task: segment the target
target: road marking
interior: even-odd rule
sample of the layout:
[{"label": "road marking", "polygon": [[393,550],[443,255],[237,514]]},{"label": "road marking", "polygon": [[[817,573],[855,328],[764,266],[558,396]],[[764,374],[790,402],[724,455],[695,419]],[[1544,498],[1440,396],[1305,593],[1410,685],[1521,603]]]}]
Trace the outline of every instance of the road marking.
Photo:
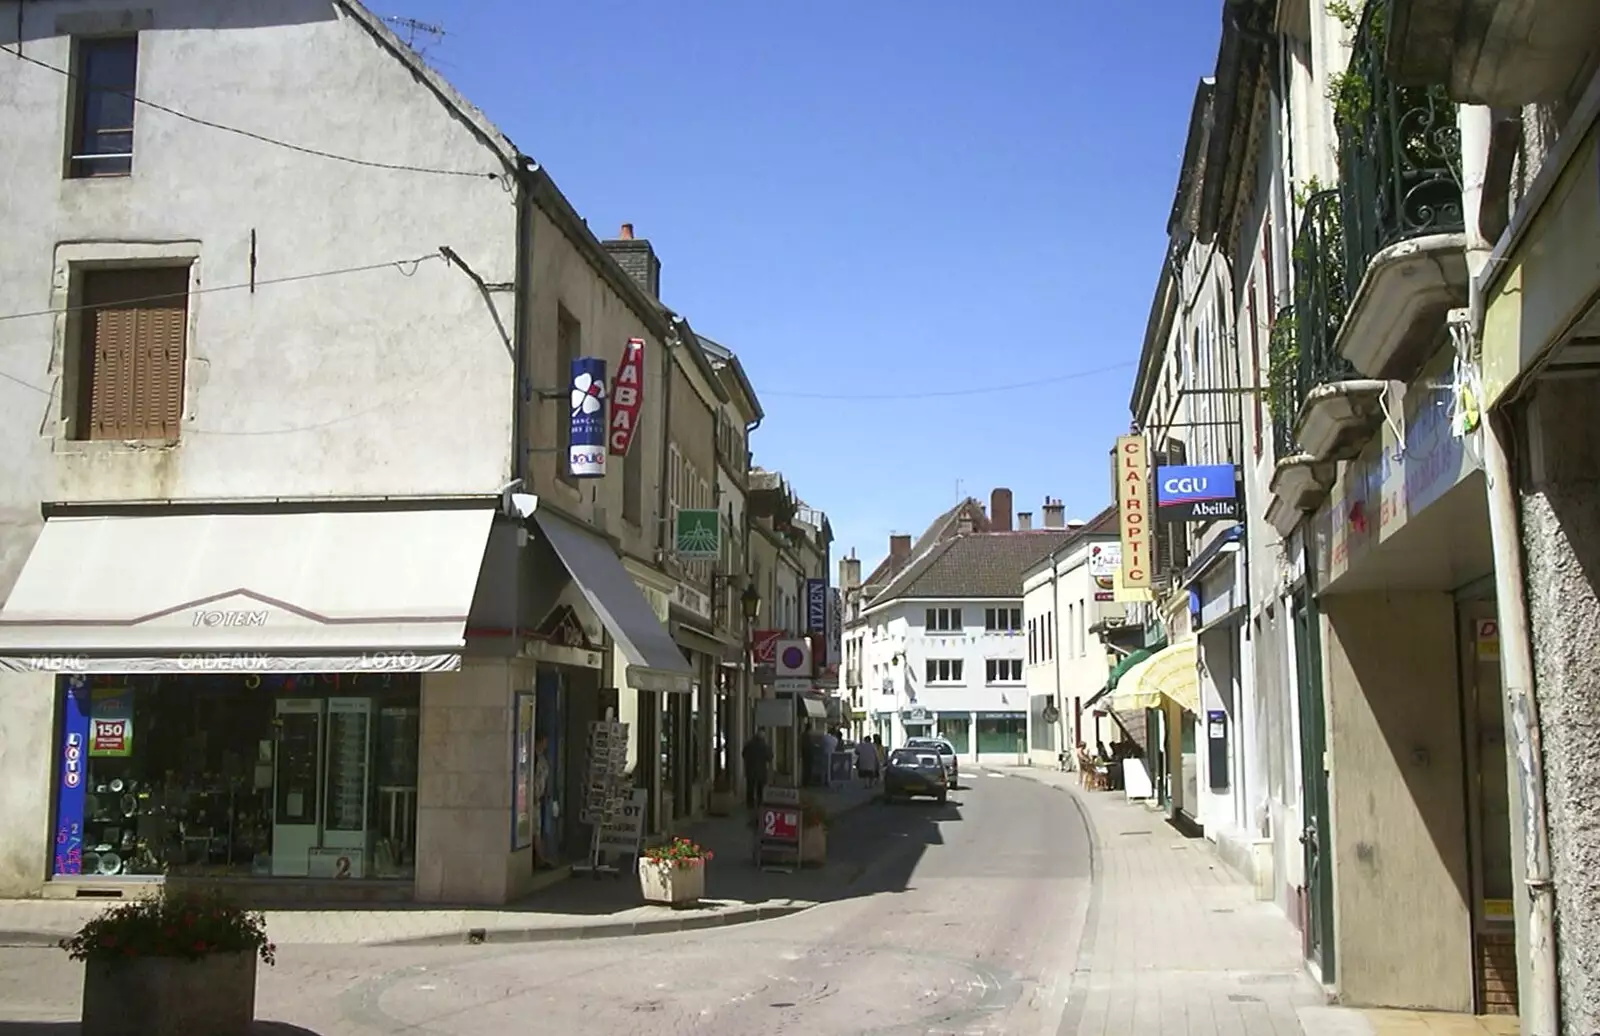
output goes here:
[{"label": "road marking", "polygon": [[1006,778],[1008,775],[994,771],[985,771],[985,775],[992,778]]}]

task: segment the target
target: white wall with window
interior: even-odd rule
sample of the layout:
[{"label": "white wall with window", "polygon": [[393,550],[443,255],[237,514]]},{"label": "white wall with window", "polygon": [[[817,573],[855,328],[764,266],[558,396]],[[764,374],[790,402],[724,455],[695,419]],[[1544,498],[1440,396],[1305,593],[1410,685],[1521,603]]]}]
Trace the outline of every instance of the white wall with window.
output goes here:
[{"label": "white wall with window", "polygon": [[1079,721],[1081,707],[1103,687],[1110,670],[1105,647],[1088,630],[1108,616],[1123,614],[1129,606],[1109,600],[1111,590],[1092,576],[1088,558],[1094,545],[1117,541],[1114,535],[1091,535],[1075,542],[1068,551],[1054,558],[1043,558],[1024,575],[1023,618],[1028,640],[1024,677],[1029,704],[1029,753],[1036,765],[1055,765],[1060,751],[1070,751],[1079,739],[1093,740],[1087,720]]},{"label": "white wall with window", "polygon": [[1025,681],[1026,637],[1022,604],[1019,599],[896,600],[868,610],[867,634],[863,641],[865,674],[872,711],[879,715],[886,745],[900,744],[909,736],[941,735],[949,739],[961,757],[970,760],[1014,758],[1027,735],[1027,697]]}]

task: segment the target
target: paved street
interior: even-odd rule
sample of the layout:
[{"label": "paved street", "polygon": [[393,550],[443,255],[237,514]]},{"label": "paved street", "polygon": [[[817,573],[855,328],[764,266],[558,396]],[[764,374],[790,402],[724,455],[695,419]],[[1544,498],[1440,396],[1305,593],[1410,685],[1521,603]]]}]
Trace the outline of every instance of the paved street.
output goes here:
[{"label": "paved street", "polygon": [[[383,1033],[495,1033],[530,1029],[568,1034],[675,1033],[693,1029],[709,1033],[1054,1034],[1060,1026],[1088,895],[1089,851],[1077,810],[1065,795],[1029,780],[974,775],[945,808],[931,803],[865,806],[841,823],[838,834],[874,839],[872,861],[833,901],[790,917],[737,927],[628,938],[450,947],[291,947],[262,978],[258,1015],[326,1036]],[[0,950],[0,1019],[57,1023],[75,1017],[81,973],[56,950]],[[3,1036],[35,1032],[66,1036],[72,1027],[0,1025]]]}]

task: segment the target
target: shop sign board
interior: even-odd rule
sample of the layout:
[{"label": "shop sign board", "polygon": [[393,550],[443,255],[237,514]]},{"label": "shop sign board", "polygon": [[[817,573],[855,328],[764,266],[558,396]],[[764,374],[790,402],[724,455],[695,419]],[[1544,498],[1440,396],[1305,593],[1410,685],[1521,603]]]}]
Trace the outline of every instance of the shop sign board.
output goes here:
[{"label": "shop sign board", "polygon": [[676,512],[674,530],[675,553],[679,561],[717,560],[721,555],[719,510],[714,509],[680,509]]},{"label": "shop sign board", "polygon": [[614,375],[610,395],[610,410],[608,444],[608,453],[612,456],[626,456],[635,434],[643,399],[643,367],[645,342],[638,338],[630,338],[626,344]]},{"label": "shop sign board", "polygon": [[83,815],[85,806],[87,754],[91,712],[87,683],[80,677],[70,679],[65,695],[59,783],[57,798],[55,843],[53,849],[53,872],[58,875],[77,875],[82,873],[83,833]]},{"label": "shop sign board", "polygon": [[103,688],[92,691],[88,755],[92,757],[129,757],[132,751],[133,724],[131,690],[124,688]]},{"label": "shop sign board", "polygon": [[752,659],[754,664],[759,665],[764,664],[771,665],[776,662],[776,647],[783,634],[783,629],[759,629],[752,633],[751,642]]},{"label": "shop sign board", "polygon": [[1237,467],[1230,465],[1159,466],[1156,470],[1156,507],[1158,519],[1163,522],[1200,522],[1239,518],[1239,476]]},{"label": "shop sign board", "polygon": [[806,624],[803,632],[810,634],[822,634],[826,633],[827,613],[827,580],[819,578],[807,578],[805,582],[805,610]]},{"label": "shop sign board", "polygon": [[767,787],[763,799],[758,827],[757,864],[763,866],[771,864],[793,866],[799,864],[802,832],[802,816],[798,788]]},{"label": "shop sign board", "polygon": [[597,357],[580,357],[571,361],[569,403],[569,472],[575,478],[599,478],[605,476],[607,451],[606,390],[606,362]]},{"label": "shop sign board", "polygon": [[635,856],[639,853],[646,809],[648,790],[635,787],[629,797],[621,802],[615,813],[598,827],[596,837],[596,850],[608,858]]},{"label": "shop sign board", "polygon": [[800,638],[779,639],[775,647],[775,689],[779,691],[802,691],[811,689],[814,681],[812,645],[810,639]]},{"label": "shop sign board", "polygon": [[1148,445],[1142,435],[1126,435],[1118,438],[1114,452],[1114,477],[1116,485],[1121,556],[1121,583],[1129,589],[1148,589],[1151,584],[1151,527],[1149,519],[1149,468]]},{"label": "shop sign board", "polygon": [[535,694],[530,691],[518,691],[515,696],[516,728],[514,741],[512,851],[529,848],[533,842],[536,804],[533,800],[532,787],[534,740]]},{"label": "shop sign board", "polygon": [[843,616],[842,597],[840,588],[830,588],[829,594],[826,642],[826,665],[829,671],[836,675],[842,661],[842,636]]}]

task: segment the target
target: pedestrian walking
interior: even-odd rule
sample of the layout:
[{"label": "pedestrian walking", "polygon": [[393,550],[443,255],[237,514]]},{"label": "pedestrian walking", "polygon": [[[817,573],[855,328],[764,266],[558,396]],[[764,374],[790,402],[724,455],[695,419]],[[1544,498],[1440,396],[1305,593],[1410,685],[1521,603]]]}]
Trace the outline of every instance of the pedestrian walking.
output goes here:
[{"label": "pedestrian walking", "polygon": [[880,773],[877,747],[870,737],[864,737],[855,745],[856,762],[858,774],[870,785],[876,784]]},{"label": "pedestrian walking", "polygon": [[747,808],[753,812],[762,804],[772,758],[772,752],[760,729],[757,729],[743,747],[742,754],[745,770],[746,796]]}]

